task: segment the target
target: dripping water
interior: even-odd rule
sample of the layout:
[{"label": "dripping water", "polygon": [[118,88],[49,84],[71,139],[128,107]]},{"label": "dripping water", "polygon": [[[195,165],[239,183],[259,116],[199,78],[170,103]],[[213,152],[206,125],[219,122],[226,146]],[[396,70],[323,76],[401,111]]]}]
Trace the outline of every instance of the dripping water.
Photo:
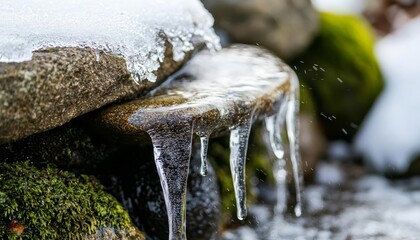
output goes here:
[{"label": "dripping water", "polygon": [[234,187],[237,209],[237,218],[242,221],[247,216],[246,199],[245,169],[246,161],[246,156],[250,131],[252,124],[252,114],[251,117],[243,121],[237,126],[231,130],[230,135],[230,163],[231,171]]},{"label": "dripping water", "polygon": [[286,180],[287,172],[285,168],[284,149],[282,138],[282,132],[284,128],[284,123],[286,123],[288,142],[289,140],[290,155],[290,159],[292,167],[292,171],[295,186],[296,198],[295,215],[299,217],[302,213],[302,198],[303,176],[301,171],[298,141],[298,136],[297,115],[299,111],[299,101],[297,100],[299,96],[299,88],[297,83],[297,79],[294,75],[291,80],[291,91],[280,106],[275,114],[265,118],[266,134],[268,137],[268,142],[271,147],[272,152],[276,159],[277,160],[274,166],[274,172],[277,188],[277,199],[276,210],[279,214],[285,211],[287,199],[286,197],[287,193]]},{"label": "dripping water", "polygon": [[266,134],[268,139],[268,143],[270,146],[273,154],[276,159],[274,163],[274,175],[276,183],[277,191],[276,215],[282,215],[285,211],[287,207],[287,178],[286,163],[284,157],[284,144],[282,138],[282,134],[286,117],[287,109],[287,98],[281,103],[277,113],[274,114],[265,118]]},{"label": "dripping water", "polygon": [[[284,125],[285,120],[287,111],[287,105],[284,103],[282,103],[277,113],[273,115],[269,116],[265,118],[265,123],[266,129],[268,136],[269,141],[268,142],[274,155],[278,160],[282,160],[284,157],[284,149],[282,137],[282,132]],[[287,99],[284,101],[287,102]]]},{"label": "dripping water", "polygon": [[290,97],[287,102],[286,124],[290,150],[290,158],[292,165],[293,175],[295,187],[296,195],[295,215],[299,217],[302,213],[302,197],[303,179],[303,175],[301,171],[300,161],[301,162],[299,151],[298,139],[297,139],[299,135],[297,123],[297,117],[299,110],[299,87],[297,77],[294,75],[291,80],[292,84],[292,88],[290,93]]}]

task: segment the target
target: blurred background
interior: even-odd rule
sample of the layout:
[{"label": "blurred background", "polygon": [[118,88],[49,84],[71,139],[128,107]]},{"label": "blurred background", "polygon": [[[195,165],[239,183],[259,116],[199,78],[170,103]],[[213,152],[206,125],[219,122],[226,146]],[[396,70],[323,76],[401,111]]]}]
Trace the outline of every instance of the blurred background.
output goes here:
[{"label": "blurred background", "polygon": [[[216,30],[224,45],[237,42],[258,45],[268,49],[288,63],[299,76],[301,87],[300,142],[306,185],[307,212],[301,220],[290,218],[279,220],[276,233],[269,239],[417,239],[420,234],[420,179],[420,113],[417,108],[420,104],[420,6],[420,1],[411,0],[243,0],[202,0],[205,6],[214,15]],[[253,206],[250,211],[256,219],[253,226],[242,227],[225,235],[225,239],[263,239],[269,231],[256,222],[264,218],[263,209]],[[254,155],[256,144],[251,144],[249,152]]]},{"label": "blurred background", "polygon": [[420,100],[415,89],[420,85],[417,80],[420,72],[419,54],[420,50],[420,1],[410,0],[393,1],[389,0],[344,0],[340,1],[318,0],[275,1],[271,0],[230,0],[226,1],[204,0],[204,4],[215,17],[216,29],[225,45],[236,42],[259,45],[269,49],[288,63],[298,74],[301,84],[301,141],[304,160],[311,166],[326,154],[332,155],[336,158],[350,158],[364,164],[369,171],[393,175],[412,175],[420,172],[416,167],[416,159],[420,149],[420,116],[415,109]]}]

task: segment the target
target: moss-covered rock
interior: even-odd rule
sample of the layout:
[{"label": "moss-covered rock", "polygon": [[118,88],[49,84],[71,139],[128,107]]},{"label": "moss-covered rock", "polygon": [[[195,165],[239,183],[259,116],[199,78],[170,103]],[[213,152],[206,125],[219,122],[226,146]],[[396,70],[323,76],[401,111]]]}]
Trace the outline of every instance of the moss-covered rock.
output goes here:
[{"label": "moss-covered rock", "polygon": [[144,239],[143,235],[132,223],[128,214],[118,202],[110,195],[104,192],[100,184],[93,179],[85,175],[77,176],[69,172],[62,171],[52,167],[38,169],[32,166],[27,162],[9,164],[0,162],[0,239],[122,239]]},{"label": "moss-covered rock", "polygon": [[314,97],[318,116],[324,127],[329,139],[351,139],[356,131],[358,126],[370,108],[373,102],[380,92],[383,86],[382,77],[373,51],[374,41],[373,35],[367,24],[360,18],[354,16],[338,15],[327,13],[321,13],[320,17],[321,21],[320,32],[308,50],[303,54],[290,63],[294,67],[301,81],[311,92]]}]

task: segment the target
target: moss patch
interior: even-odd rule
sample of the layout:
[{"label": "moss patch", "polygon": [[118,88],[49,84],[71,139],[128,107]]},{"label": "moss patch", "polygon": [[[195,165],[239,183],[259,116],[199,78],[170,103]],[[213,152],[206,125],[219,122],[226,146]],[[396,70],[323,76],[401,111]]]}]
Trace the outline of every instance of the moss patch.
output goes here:
[{"label": "moss patch", "polygon": [[308,50],[289,64],[295,69],[303,85],[311,92],[314,97],[318,117],[323,125],[329,139],[343,139],[350,140],[383,87],[382,77],[374,53],[374,38],[370,29],[363,19],[354,16],[338,15],[327,13],[320,13],[321,23],[320,32]]},{"label": "moss patch", "polygon": [[[119,203],[110,195],[104,192],[100,184],[95,180],[85,175],[77,176],[69,172],[62,171],[52,167],[41,169],[34,168],[27,162],[10,164],[0,163],[0,239],[103,239],[144,239],[143,235],[134,227],[127,213]],[[19,232],[10,227],[15,225],[15,229],[25,229]]]}]

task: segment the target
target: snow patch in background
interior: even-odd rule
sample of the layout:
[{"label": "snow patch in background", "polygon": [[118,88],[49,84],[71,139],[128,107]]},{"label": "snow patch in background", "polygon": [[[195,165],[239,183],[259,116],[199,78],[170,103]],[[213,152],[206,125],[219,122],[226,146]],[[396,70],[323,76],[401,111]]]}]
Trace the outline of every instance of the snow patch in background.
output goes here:
[{"label": "snow patch in background", "polygon": [[374,169],[380,172],[388,171],[399,172],[405,172],[408,168],[413,157],[420,152],[420,36],[420,16],[410,21],[406,26],[396,32],[384,38],[377,43],[376,52],[380,66],[385,78],[385,88],[381,95],[373,107],[355,140],[355,149],[366,157],[369,162]]},{"label": "snow patch in background", "polygon": [[320,162],[316,170],[315,177],[316,184],[317,183],[318,183],[326,185],[337,185],[343,182],[344,182],[345,178],[338,165],[331,164]]},{"label": "snow patch in background", "polygon": [[165,35],[173,47],[174,60],[178,61],[183,59],[185,53],[193,49],[196,44],[205,43],[209,49],[219,48],[219,41],[212,28],[214,20],[199,0],[122,0],[118,1],[110,0],[68,0],[64,1],[42,0],[3,0],[0,5],[0,62],[20,62],[32,59],[32,51],[53,47],[88,47],[114,55],[122,56],[126,61],[128,68],[137,82],[146,79],[154,81],[157,77],[152,73],[160,67],[159,62],[163,62],[165,50]]},{"label": "snow patch in background", "polygon": [[342,14],[361,14],[364,9],[366,4],[365,1],[361,0],[312,0],[312,3],[317,10],[331,12]]},{"label": "snow patch in background", "polygon": [[[252,210],[255,206],[250,206],[250,215],[246,226],[224,232],[221,240],[246,239],[249,235],[253,240],[306,239],[326,240],[335,239],[339,240],[354,239],[417,239],[420,235],[420,178],[415,178],[408,180],[390,181],[381,176],[365,176],[358,180],[349,181],[340,186],[322,185],[308,186],[305,191],[306,210],[301,218],[295,218],[276,216],[269,218],[260,214],[253,214]],[[272,212],[268,206],[266,212]],[[257,206],[259,210],[262,213],[261,206]]]}]

